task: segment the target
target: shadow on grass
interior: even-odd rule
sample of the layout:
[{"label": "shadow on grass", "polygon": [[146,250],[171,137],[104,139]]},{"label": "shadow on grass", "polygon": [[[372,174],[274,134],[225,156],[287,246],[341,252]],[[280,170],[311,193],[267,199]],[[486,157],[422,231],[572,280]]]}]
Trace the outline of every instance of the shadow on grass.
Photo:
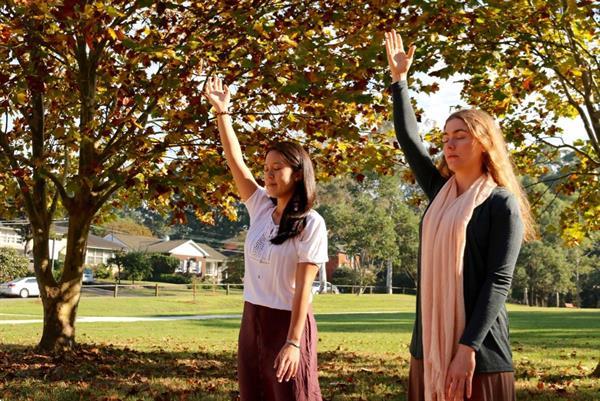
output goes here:
[{"label": "shadow on grass", "polygon": [[[145,352],[105,345],[83,344],[71,352],[53,355],[37,355],[31,348],[13,345],[0,345],[0,399],[7,401],[33,400],[38,401],[66,401],[85,400],[96,401],[143,400],[166,401],[174,400],[203,401],[238,400],[235,353],[206,351],[190,352],[170,352],[159,349]],[[383,355],[335,351],[319,353],[320,381],[324,401],[351,401],[367,400],[372,401],[405,400],[409,362],[409,356],[391,353]],[[585,377],[575,375],[569,378],[554,376],[543,377],[544,385],[540,388],[538,378],[527,378],[526,367],[517,366],[516,376],[520,379],[517,399],[537,401],[566,399],[581,401],[591,401],[598,398],[598,385],[588,380],[584,386],[572,384]]]},{"label": "shadow on grass", "polygon": [[[31,348],[14,345],[0,345],[0,400],[68,401],[75,400],[107,401],[128,400],[154,400],[158,401],[177,400],[238,400],[235,354],[228,352],[168,352],[161,350],[145,352],[105,345],[84,344],[77,346],[74,351],[62,354],[48,355],[37,354]],[[327,352],[319,355],[321,371],[320,379],[324,401],[345,400],[401,400],[405,391],[407,360],[400,357],[392,358],[379,358],[351,353]]]},{"label": "shadow on grass", "polygon": [[119,348],[108,345],[78,344],[75,350],[61,354],[45,355],[37,354],[29,347],[10,345],[0,345],[0,400],[68,401],[73,400],[111,401],[126,400],[237,400],[235,357],[233,353],[197,352],[169,352],[161,350],[142,352],[126,348]]}]

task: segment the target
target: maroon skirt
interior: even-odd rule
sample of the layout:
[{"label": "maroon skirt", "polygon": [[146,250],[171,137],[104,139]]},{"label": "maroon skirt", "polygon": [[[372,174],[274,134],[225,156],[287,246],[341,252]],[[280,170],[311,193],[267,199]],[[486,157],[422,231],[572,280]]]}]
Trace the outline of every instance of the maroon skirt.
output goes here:
[{"label": "maroon skirt", "polygon": [[310,306],[301,342],[301,359],[296,377],[288,382],[278,383],[274,366],[275,359],[286,342],[291,318],[291,311],[270,308],[245,302],[243,312],[238,344],[238,378],[240,394],[240,401],[322,401],[318,379],[317,362],[317,326]]},{"label": "maroon skirt", "polygon": [[[472,401],[515,401],[516,397],[514,384],[515,380],[514,376],[514,372],[495,372],[493,373],[475,373],[472,380],[472,391],[471,398],[467,399],[465,395],[465,400]],[[408,401],[425,401],[424,388],[424,365],[423,360],[411,357],[409,372],[408,395]]]}]

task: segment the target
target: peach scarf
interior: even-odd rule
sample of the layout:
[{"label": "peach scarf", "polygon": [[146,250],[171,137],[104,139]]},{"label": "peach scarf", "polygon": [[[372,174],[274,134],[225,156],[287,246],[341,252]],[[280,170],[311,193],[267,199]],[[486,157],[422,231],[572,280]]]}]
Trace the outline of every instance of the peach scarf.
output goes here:
[{"label": "peach scarf", "polygon": [[466,229],[474,209],[486,199],[497,185],[489,174],[483,174],[459,197],[457,184],[454,175],[449,179],[434,199],[424,217],[422,231],[421,268],[421,310],[423,335],[425,401],[443,401],[446,372],[457,349],[459,341],[465,327],[465,316],[463,286],[463,258],[466,240]]}]

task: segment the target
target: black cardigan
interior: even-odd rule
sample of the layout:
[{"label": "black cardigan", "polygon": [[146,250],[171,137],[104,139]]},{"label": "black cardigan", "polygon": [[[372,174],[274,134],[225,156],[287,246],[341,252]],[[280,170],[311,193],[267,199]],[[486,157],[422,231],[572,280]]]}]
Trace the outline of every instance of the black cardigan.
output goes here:
[{"label": "black cardigan", "polygon": [[[509,340],[508,319],[505,304],[523,237],[523,229],[518,203],[514,195],[502,187],[497,187],[484,202],[475,208],[467,227],[463,274],[464,274],[464,298],[466,317],[466,326],[459,343],[472,347],[476,352],[476,372],[492,372],[513,371],[512,356]],[[417,123],[410,100],[406,81],[392,83],[395,133],[406,158],[419,184],[431,202],[447,180],[440,173],[429,156],[418,134]],[[416,317],[410,348],[411,355],[418,359],[423,359],[422,332],[420,301],[420,248],[419,251]]]}]

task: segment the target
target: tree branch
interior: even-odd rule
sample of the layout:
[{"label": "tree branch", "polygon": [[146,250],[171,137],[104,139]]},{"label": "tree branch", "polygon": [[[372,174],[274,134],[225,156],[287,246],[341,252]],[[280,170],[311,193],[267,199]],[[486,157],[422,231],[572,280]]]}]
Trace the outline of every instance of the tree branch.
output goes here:
[{"label": "tree branch", "polygon": [[583,155],[593,163],[599,166],[600,166],[600,161],[594,159],[591,155],[572,145],[565,143],[563,138],[561,137],[552,137],[555,138],[559,139],[562,143],[562,145],[558,145],[552,144],[552,143],[545,140],[544,138],[538,137],[537,139],[549,146],[553,147],[557,149],[564,148],[568,148],[579,154]]}]

